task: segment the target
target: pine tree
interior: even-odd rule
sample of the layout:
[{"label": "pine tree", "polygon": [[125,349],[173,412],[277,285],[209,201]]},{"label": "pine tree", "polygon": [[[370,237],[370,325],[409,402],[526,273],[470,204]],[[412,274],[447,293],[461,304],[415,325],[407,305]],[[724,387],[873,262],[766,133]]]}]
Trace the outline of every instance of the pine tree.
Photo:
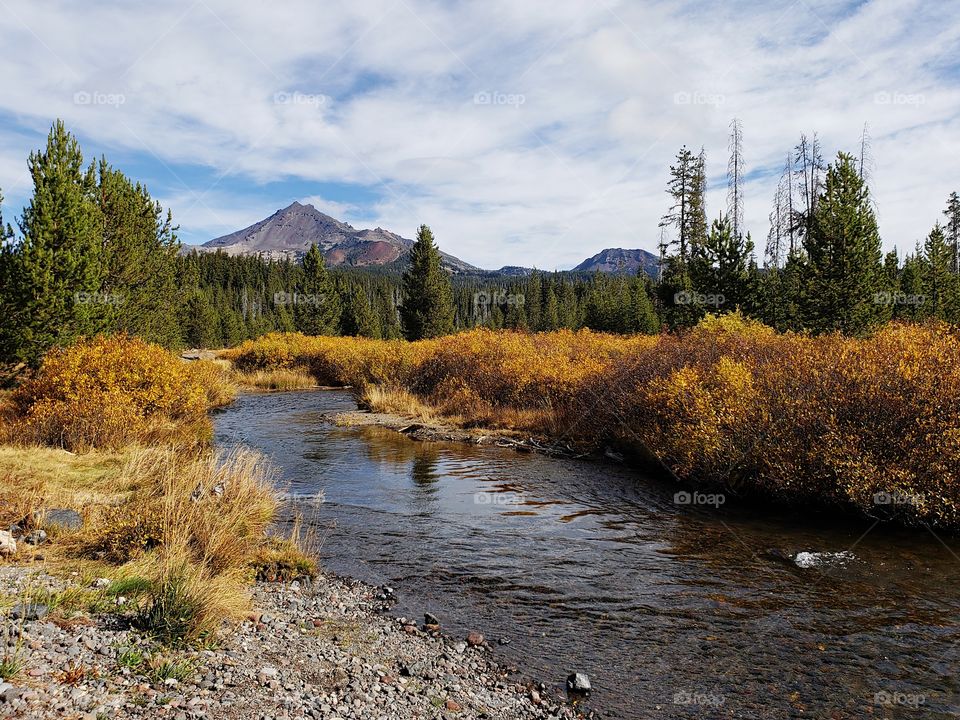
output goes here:
[{"label": "pine tree", "polygon": [[421,225],[418,231],[416,243],[411,249],[409,258],[410,266],[402,277],[403,300],[400,310],[401,322],[404,336],[410,341],[441,336],[453,332],[454,318],[451,282],[441,263],[441,257],[429,226]]},{"label": "pine tree", "polygon": [[703,152],[698,156],[694,156],[685,146],[677,153],[676,163],[670,167],[670,178],[666,192],[672,197],[672,205],[660,222],[660,228],[674,228],[677,237],[670,243],[663,242],[667,255],[670,247],[676,247],[676,253],[684,263],[688,261],[693,249],[702,241],[706,234],[705,203],[705,161]]},{"label": "pine tree", "polygon": [[340,296],[336,291],[326,270],[324,258],[317,245],[313,243],[302,261],[303,274],[302,279],[292,295],[286,295],[286,301],[292,302],[296,328],[307,335],[336,335],[340,329],[341,307]]},{"label": "pine tree", "polygon": [[709,234],[691,263],[691,275],[694,287],[701,293],[722,297],[724,308],[732,309],[736,307],[743,308],[748,299],[748,268],[753,249],[752,241],[736,235],[733,230],[730,216],[723,216],[719,219],[714,221]]},{"label": "pine tree", "polygon": [[877,323],[879,315],[875,294],[882,289],[881,244],[875,216],[870,201],[869,190],[859,175],[855,159],[847,153],[840,153],[835,163],[828,168],[824,192],[818,200],[810,233],[803,239],[809,275],[805,283],[804,320],[807,327],[819,333],[837,330],[852,335],[861,334]]},{"label": "pine tree", "polygon": [[[922,283],[921,281],[924,316],[954,322],[958,319],[958,301],[960,301],[960,278],[952,272],[953,256],[952,246],[948,243],[942,227],[938,222],[925,240],[921,262]],[[914,298],[906,298],[907,302],[911,302]]]},{"label": "pine tree", "polygon": [[559,307],[553,280],[545,280],[543,290],[542,313],[541,330],[550,331],[556,330],[560,327],[559,314]]},{"label": "pine tree", "polygon": [[341,326],[343,335],[373,338],[379,336],[380,333],[367,295],[360,284],[353,284],[347,293]]},{"label": "pine tree", "polygon": [[112,311],[108,327],[109,331],[124,331],[167,346],[176,344],[178,337],[175,309],[178,301],[175,277],[175,260],[180,247],[170,213],[164,214],[160,204],[153,201],[145,187],[138,183],[134,185],[122,172],[111,168],[103,158],[99,165],[97,181],[97,199],[102,218],[102,254],[104,273],[101,289],[103,297],[115,299],[107,306]]},{"label": "pine tree", "polygon": [[730,154],[727,172],[728,182],[727,215],[730,219],[731,228],[734,236],[741,236],[744,231],[744,207],[743,184],[744,165],[743,150],[743,135],[742,124],[739,119],[734,118],[730,124],[729,150]]},{"label": "pine tree", "polygon": [[954,274],[960,273],[960,197],[957,192],[953,192],[949,195],[947,206],[944,212],[946,219],[946,237],[952,253],[951,270]]},{"label": "pine tree", "polygon": [[34,187],[34,193],[20,220],[21,241],[10,264],[10,278],[12,314],[3,320],[13,327],[12,349],[15,358],[33,363],[51,346],[69,344],[79,336],[93,333],[102,326],[107,304],[100,295],[103,274],[100,231],[102,222],[95,198],[95,178],[93,166],[85,168],[78,142],[59,120],[51,128],[44,151],[31,153],[28,166]]},{"label": "pine tree", "polygon": [[[0,317],[7,318],[12,318],[16,309],[15,301],[14,268],[15,257],[14,252],[14,235],[12,227],[3,221],[2,208],[3,196],[0,192]],[[15,358],[15,341],[14,326],[9,322],[0,323],[0,362]]]}]

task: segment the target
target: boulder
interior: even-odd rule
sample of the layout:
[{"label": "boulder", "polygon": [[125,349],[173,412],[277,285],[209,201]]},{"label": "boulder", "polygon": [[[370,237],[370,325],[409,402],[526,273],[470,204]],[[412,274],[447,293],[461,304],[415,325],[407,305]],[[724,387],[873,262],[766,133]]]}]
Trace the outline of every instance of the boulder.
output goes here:
[{"label": "boulder", "polygon": [[17,544],[13,537],[12,533],[5,531],[0,531],[0,555],[5,556],[14,555],[17,551]]},{"label": "boulder", "polygon": [[44,514],[43,523],[48,528],[52,527],[70,530],[77,530],[83,525],[83,519],[79,512],[71,509],[50,509]]},{"label": "boulder", "polygon": [[49,609],[47,605],[36,603],[29,602],[25,603],[19,603],[13,607],[10,613],[10,617],[15,620],[35,621],[45,617],[48,613]]},{"label": "boulder", "polygon": [[47,534],[44,530],[40,529],[31,532],[24,537],[23,541],[31,545],[37,546],[43,544],[47,539]]},{"label": "boulder", "polygon": [[589,695],[592,689],[590,679],[585,673],[580,672],[576,672],[569,675],[566,680],[566,688],[568,693],[580,695]]}]

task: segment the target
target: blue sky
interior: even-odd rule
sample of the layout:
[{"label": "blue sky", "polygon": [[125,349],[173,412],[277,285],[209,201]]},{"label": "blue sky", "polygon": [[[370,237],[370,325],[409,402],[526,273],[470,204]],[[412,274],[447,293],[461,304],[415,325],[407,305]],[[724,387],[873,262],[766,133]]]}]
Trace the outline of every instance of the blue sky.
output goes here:
[{"label": "blue sky", "polygon": [[938,219],[948,193],[960,187],[955,159],[960,155],[960,33],[955,4],[907,0],[744,2],[616,2],[612,0],[491,0],[483,3],[382,0],[252,3],[203,0],[156,2],[0,0],[4,91],[0,96],[0,179],[6,219],[15,217],[30,194],[25,157],[41,145],[53,118],[64,118],[90,158],[104,154],[171,208],[185,242],[196,244],[251,224],[296,199],[362,228],[380,225],[410,237],[421,222],[430,223],[443,249],[479,266],[522,265],[566,269],[606,247],[656,248],[668,165],[681,144],[707,150],[710,217],[725,209],[728,124],[733,116],[742,120],[745,140],[747,224],[762,251],[774,189],[787,153],[803,133],[819,132],[826,157],[855,147],[865,121],[870,127],[875,161],[871,179],[885,246],[910,250]]}]

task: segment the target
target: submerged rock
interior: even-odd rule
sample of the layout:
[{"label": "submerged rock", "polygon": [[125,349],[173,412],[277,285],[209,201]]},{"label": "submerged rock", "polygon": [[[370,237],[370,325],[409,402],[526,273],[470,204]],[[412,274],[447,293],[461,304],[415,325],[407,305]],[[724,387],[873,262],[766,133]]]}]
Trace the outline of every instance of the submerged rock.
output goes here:
[{"label": "submerged rock", "polygon": [[424,612],[424,621],[425,625],[432,626],[440,626],[440,621],[436,616],[429,612]]}]

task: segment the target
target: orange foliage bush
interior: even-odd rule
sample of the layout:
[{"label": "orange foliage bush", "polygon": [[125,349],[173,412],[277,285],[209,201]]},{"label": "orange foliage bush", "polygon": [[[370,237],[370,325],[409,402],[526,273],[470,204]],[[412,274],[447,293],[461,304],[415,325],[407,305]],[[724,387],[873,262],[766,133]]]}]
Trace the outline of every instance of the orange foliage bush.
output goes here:
[{"label": "orange foliage bush", "polygon": [[960,526],[960,337],[947,325],[909,326],[892,324],[868,339],[782,335],[734,316],[706,322],[683,336],[662,337],[654,350],[633,356],[628,363],[594,377],[568,411],[581,437],[615,439],[644,448],[684,482],[782,499],[851,506],[871,516],[896,516],[902,522]]},{"label": "orange foliage bush", "polygon": [[7,438],[22,442],[61,446],[69,449],[116,448],[132,441],[155,442],[165,440],[192,443],[210,436],[210,426],[206,411],[229,401],[232,392],[222,368],[207,362],[186,363],[161,347],[124,335],[99,336],[70,347],[51,350],[34,376],[26,381],[12,394],[4,411]]}]

